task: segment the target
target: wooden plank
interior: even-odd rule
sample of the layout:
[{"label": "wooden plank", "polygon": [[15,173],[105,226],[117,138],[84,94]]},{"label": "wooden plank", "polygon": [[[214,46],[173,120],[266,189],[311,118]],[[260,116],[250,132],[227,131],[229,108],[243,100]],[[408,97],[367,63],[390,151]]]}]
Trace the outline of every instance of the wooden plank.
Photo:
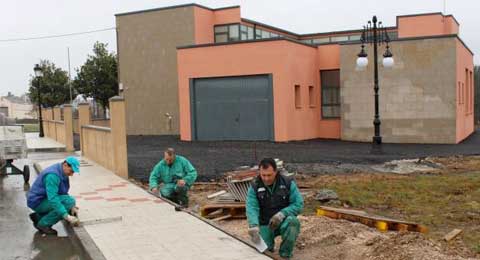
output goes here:
[{"label": "wooden plank", "polygon": [[226,193],[228,193],[224,190],[208,195],[207,198],[207,199],[211,199]]},{"label": "wooden plank", "polygon": [[232,215],[228,214],[226,215],[212,219],[212,221],[218,221],[227,219],[232,217]]},{"label": "wooden plank", "polygon": [[336,219],[345,219],[354,222],[358,222],[371,227],[374,227],[381,231],[395,230],[396,231],[411,231],[425,233],[429,230],[425,227],[415,223],[398,220],[387,218],[380,216],[375,215],[371,215],[363,211],[346,209],[342,209],[330,207],[325,207],[323,206],[317,209],[317,216],[324,216]]},{"label": "wooden plank", "polygon": [[455,229],[453,230],[449,233],[446,235],[445,234],[444,240],[448,242],[452,240],[464,231],[460,229]]}]

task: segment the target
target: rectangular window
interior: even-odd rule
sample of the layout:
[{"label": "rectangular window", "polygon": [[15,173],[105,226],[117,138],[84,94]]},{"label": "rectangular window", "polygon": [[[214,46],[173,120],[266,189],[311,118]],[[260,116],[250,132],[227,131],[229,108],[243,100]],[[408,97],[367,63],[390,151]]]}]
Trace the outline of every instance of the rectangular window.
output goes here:
[{"label": "rectangular window", "polygon": [[262,31],[262,39],[270,38],[270,32],[266,31]]},{"label": "rectangular window", "polygon": [[462,104],[464,104],[465,98],[465,92],[464,83],[462,83],[462,89],[461,94],[462,92],[462,96],[461,100]]},{"label": "rectangular window", "polygon": [[254,38],[254,34],[253,30],[254,31],[253,27],[248,27],[248,31],[247,34],[248,34],[247,36],[248,40],[253,40]]},{"label": "rectangular window", "polygon": [[306,40],[301,40],[301,42],[309,44],[312,44],[312,39],[304,39]]},{"label": "rectangular window", "polygon": [[325,38],[321,38],[313,39],[313,44],[327,43],[330,42],[330,37],[323,37]]},{"label": "rectangular window", "polygon": [[235,25],[230,25],[229,28],[229,41],[236,41],[240,40],[240,34],[239,25],[237,24]]},{"label": "rectangular window", "polygon": [[295,108],[301,108],[301,92],[300,85],[295,85]]},{"label": "rectangular window", "polygon": [[334,37],[331,37],[331,42],[335,42],[348,41],[348,36],[338,36]]},{"label": "rectangular window", "polygon": [[470,97],[470,91],[469,76],[469,72],[467,68],[465,71],[465,90],[466,94],[465,111],[467,115],[469,113]]},{"label": "rectangular window", "polygon": [[321,82],[321,94],[322,118],[340,118],[340,70],[329,70],[320,72]]},{"label": "rectangular window", "polygon": [[458,82],[458,86],[457,91],[458,95],[457,93],[457,102],[460,106],[461,102],[461,82]]},{"label": "rectangular window", "polygon": [[313,86],[309,86],[309,105],[312,109],[313,108],[315,107],[315,103],[314,88]]},{"label": "rectangular window", "polygon": [[361,39],[361,35],[350,35],[349,38],[350,41],[360,41]]},{"label": "rectangular window", "polygon": [[470,105],[470,113],[473,113],[474,107],[474,94],[473,77],[473,73],[474,72],[470,71],[470,88],[471,92]]},{"label": "rectangular window", "polygon": [[256,39],[262,39],[262,30],[261,30],[257,28],[255,33],[256,35]]}]

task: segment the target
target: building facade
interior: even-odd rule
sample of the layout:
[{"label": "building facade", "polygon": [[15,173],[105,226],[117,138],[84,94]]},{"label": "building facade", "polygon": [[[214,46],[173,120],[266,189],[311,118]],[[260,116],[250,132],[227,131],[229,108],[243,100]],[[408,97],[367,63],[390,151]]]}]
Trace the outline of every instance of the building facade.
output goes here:
[{"label": "building facade", "polygon": [[[119,67],[119,76],[126,102],[128,134],[180,134],[181,140],[267,140],[280,142],[320,138],[339,139],[353,141],[371,141],[373,130],[374,101],[373,96],[373,69],[371,65],[364,71],[357,70],[355,63],[360,47],[361,30],[356,30],[309,34],[298,34],[242,18],[239,6],[217,9],[192,4],[117,15]],[[381,132],[384,142],[401,143],[458,143],[473,133],[473,54],[459,37],[459,25],[453,16],[439,13],[398,16],[396,26],[384,28],[392,40],[390,44],[396,63],[392,69],[380,68],[380,104]],[[371,61],[372,56],[372,46],[366,46]],[[379,50],[380,55],[385,50],[383,45]]]}]

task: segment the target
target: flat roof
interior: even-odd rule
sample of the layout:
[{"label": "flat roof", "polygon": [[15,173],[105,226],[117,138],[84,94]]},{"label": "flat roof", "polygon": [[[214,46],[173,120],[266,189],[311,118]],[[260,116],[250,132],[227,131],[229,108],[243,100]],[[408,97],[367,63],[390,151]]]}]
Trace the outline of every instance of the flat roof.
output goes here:
[{"label": "flat roof", "polygon": [[128,12],[123,13],[115,14],[115,16],[122,16],[135,14],[158,11],[172,9],[187,7],[193,7],[193,6],[205,9],[212,11],[216,11],[228,9],[239,8],[241,7],[238,5],[233,6],[229,6],[213,9],[215,8],[210,8],[199,4],[193,3],[189,3],[191,4],[186,4],[176,5],[164,7],[143,10]]}]

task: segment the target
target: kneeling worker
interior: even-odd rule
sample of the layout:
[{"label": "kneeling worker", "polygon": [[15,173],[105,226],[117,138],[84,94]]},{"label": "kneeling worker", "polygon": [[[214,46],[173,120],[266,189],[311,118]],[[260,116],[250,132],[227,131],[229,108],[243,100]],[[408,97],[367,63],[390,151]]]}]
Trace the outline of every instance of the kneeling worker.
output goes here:
[{"label": "kneeling worker", "polygon": [[79,173],[79,168],[80,164],[77,158],[69,156],[62,163],[58,163],[51,166],[42,171],[37,177],[34,183],[28,193],[27,200],[27,206],[35,211],[29,215],[34,225],[41,233],[55,236],[58,232],[51,227],[63,218],[72,225],[76,225],[80,222],[77,217],[78,212],[78,208],[75,206],[76,202],[74,198],[68,194],[70,186],[69,181],[69,177],[75,173]]},{"label": "kneeling worker", "polygon": [[185,157],[175,154],[175,150],[173,148],[169,148],[164,151],[164,157],[153,169],[150,175],[149,184],[150,190],[154,193],[158,193],[158,185],[163,182],[163,186],[160,190],[160,195],[184,207],[188,207],[188,191],[195,181],[197,177],[197,173],[195,169],[189,161]]},{"label": "kneeling worker", "polygon": [[281,236],[282,240],[279,251],[281,258],[290,259],[300,230],[300,223],[296,216],[302,211],[304,206],[303,199],[295,182],[277,173],[277,169],[276,162],[271,158],[264,158],[259,165],[260,174],[253,182],[247,193],[246,206],[246,211],[249,228],[248,232],[253,242],[257,244],[260,240],[260,236],[264,240],[270,251],[274,251],[275,236]]}]

